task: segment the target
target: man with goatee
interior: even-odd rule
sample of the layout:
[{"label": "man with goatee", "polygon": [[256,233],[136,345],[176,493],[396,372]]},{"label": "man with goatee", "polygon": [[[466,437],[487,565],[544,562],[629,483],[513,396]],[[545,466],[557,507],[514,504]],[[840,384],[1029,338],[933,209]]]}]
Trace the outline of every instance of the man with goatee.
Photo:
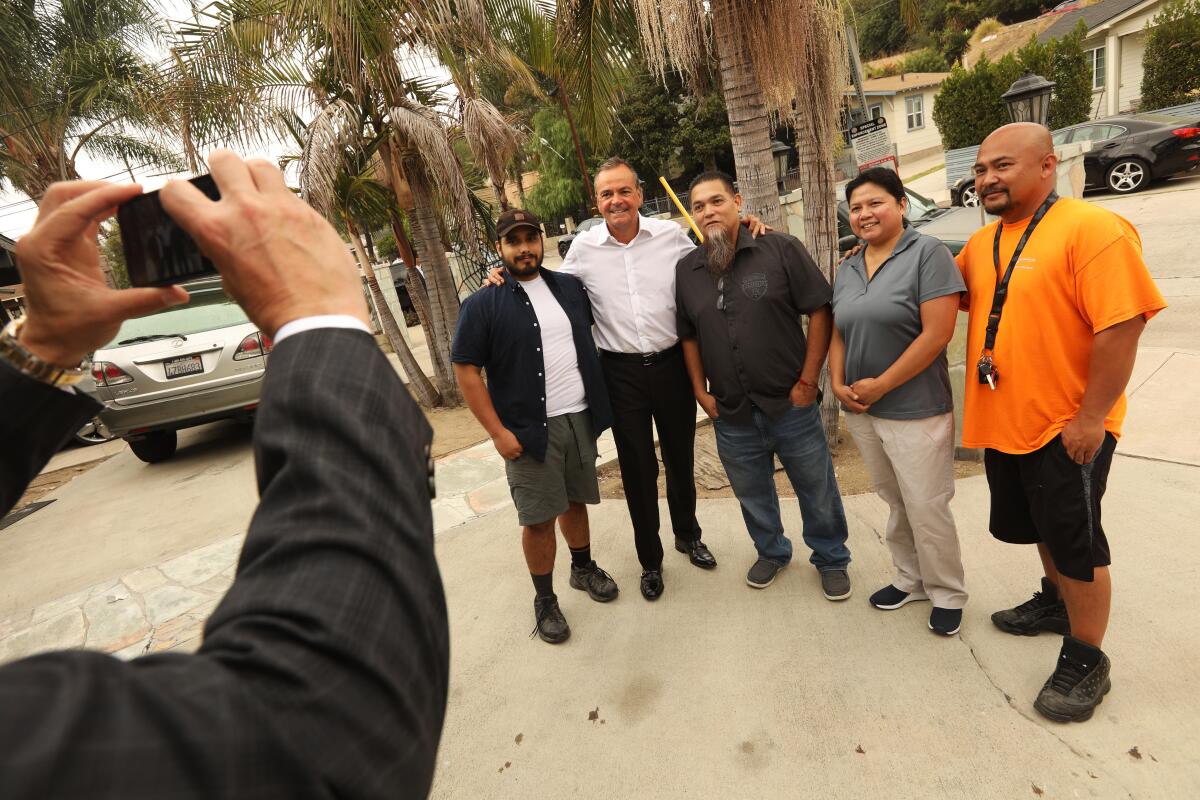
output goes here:
[{"label": "man with goatee", "polygon": [[[758,554],[746,577],[749,586],[766,589],[792,557],[792,544],[783,529],[774,478],[774,457],[778,457],[795,491],[803,520],[803,539],[812,552],[809,560],[819,572],[824,597],[842,601],[851,595],[846,519],[819,413],[817,382],[832,334],[831,287],[800,242],[790,235],[772,232],[755,240],[738,224],[742,201],[729,175],[714,170],[695,177],[690,188],[691,212],[704,236],[704,246],[685,256],[676,266],[677,326],[695,398],[713,420],[718,451]],[[801,326],[801,315],[809,316],[808,337]]]},{"label": "man with goatee", "polygon": [[[591,559],[587,505],[600,503],[595,465],[597,437],[612,424],[610,408],[591,331],[592,317],[588,297],[578,279],[543,269],[544,245],[539,221],[531,212],[515,209],[502,213],[497,223],[497,250],[505,266],[503,288],[479,290],[463,303],[450,355],[465,400],[505,461],[507,478],[522,530],[522,545],[535,590],[534,608],[537,633],[548,643],[563,643],[571,633],[553,590],[556,520],[571,552],[570,585],[599,602],[613,601],[619,590],[613,579]],[[487,369],[486,386],[480,371]]]}]

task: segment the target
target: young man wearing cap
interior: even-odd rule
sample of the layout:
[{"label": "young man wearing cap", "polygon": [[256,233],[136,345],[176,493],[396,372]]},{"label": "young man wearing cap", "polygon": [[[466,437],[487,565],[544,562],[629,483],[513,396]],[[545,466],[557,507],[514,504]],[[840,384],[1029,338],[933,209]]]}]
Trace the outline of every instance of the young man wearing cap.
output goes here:
[{"label": "young man wearing cap", "polygon": [[[589,299],[578,279],[542,269],[544,252],[540,221],[529,211],[514,209],[502,213],[497,224],[497,250],[505,266],[503,289],[480,289],[463,303],[450,355],[465,400],[505,460],[506,473],[522,531],[523,549],[535,588],[536,631],[549,643],[564,642],[571,633],[553,590],[552,577],[556,545],[554,530],[556,519],[572,554],[570,585],[599,602],[611,601],[619,594],[616,583],[591,557],[587,505],[600,503],[595,466],[597,436],[611,425],[611,412],[591,331],[592,317]],[[485,386],[481,373],[485,368],[489,377]]]}]

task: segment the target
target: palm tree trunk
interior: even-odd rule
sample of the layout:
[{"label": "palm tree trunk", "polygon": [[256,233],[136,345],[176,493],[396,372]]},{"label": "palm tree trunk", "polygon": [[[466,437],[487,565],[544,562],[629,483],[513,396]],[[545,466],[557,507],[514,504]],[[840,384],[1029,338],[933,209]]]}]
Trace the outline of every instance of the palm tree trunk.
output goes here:
[{"label": "palm tree trunk", "polygon": [[749,60],[737,40],[734,14],[739,13],[734,0],[712,0],[712,23],[720,65],[722,88],[726,104],[739,190],[743,200],[743,210],[758,216],[767,224],[778,230],[785,230],[777,188],[766,102]]},{"label": "palm tree trunk", "polygon": [[[794,121],[797,138],[800,184],[803,201],[806,246],[819,268],[832,286],[835,270],[837,239],[837,200],[834,190],[834,166],[831,154],[818,152],[812,116],[807,109],[801,107]],[[827,440],[832,447],[839,440],[839,422],[840,406],[832,391],[827,363],[822,368],[819,384],[824,392],[821,414]]]},{"label": "palm tree trunk", "polygon": [[517,189],[517,192],[521,207],[523,208],[527,206],[526,192],[523,181],[523,172],[519,166],[515,166],[511,171],[513,179]]},{"label": "palm tree trunk", "polygon": [[[391,222],[398,249],[407,269],[407,288],[422,325],[428,347],[436,385],[443,388],[455,382],[449,359],[449,339],[438,319],[442,314],[433,314],[433,305],[427,288],[428,280],[417,268],[418,260],[414,246],[403,225],[397,212],[391,211]],[[390,141],[386,140],[381,144],[380,151],[398,207],[405,209],[410,222],[414,221],[412,190],[401,174],[396,154]],[[446,342],[446,347],[439,346],[439,342]]]},{"label": "palm tree trunk", "polygon": [[493,189],[498,201],[501,212],[507,211],[510,207],[502,175],[498,183],[494,177],[491,181]]},{"label": "palm tree trunk", "polygon": [[585,198],[589,212],[595,205],[591,176],[587,168],[580,140],[567,98],[566,90],[561,80],[558,80],[556,93],[567,120],[572,137],[577,159],[585,189]]},{"label": "palm tree trunk", "polygon": [[[429,294],[433,336],[429,344],[431,351],[436,347],[439,357],[448,365],[451,339],[457,325],[459,301],[452,271],[443,243],[434,209],[432,194],[419,161],[414,159],[407,162],[405,170],[414,205],[413,209],[406,211],[413,229],[415,250],[425,269],[426,284]],[[452,370],[440,377],[438,389],[446,406],[460,406],[463,400]]]},{"label": "palm tree trunk", "polygon": [[393,350],[397,355],[406,374],[409,378],[409,386],[422,408],[431,408],[439,404],[440,399],[436,390],[419,366],[379,287],[375,273],[365,251],[359,234],[348,214],[343,214],[351,242],[365,275],[371,298],[375,307],[376,314],[382,325]]}]

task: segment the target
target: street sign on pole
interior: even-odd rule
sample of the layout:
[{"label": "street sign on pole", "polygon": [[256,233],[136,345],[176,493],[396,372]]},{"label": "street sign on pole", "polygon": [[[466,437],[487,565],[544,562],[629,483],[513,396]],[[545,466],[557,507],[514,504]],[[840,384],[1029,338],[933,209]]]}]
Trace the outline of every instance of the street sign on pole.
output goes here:
[{"label": "street sign on pole", "polygon": [[850,127],[850,137],[856,162],[860,170],[890,162],[891,168],[898,171],[898,165],[888,132],[886,118],[880,117]]}]

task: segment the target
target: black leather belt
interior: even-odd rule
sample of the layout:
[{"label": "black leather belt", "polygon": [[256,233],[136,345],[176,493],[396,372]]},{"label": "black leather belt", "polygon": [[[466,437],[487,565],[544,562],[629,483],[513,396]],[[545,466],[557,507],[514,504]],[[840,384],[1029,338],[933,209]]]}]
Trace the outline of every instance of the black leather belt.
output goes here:
[{"label": "black leather belt", "polygon": [[681,344],[677,342],[676,344],[664,350],[658,352],[641,354],[637,353],[625,353],[603,350],[599,351],[602,356],[614,361],[639,363],[643,366],[653,365],[673,356],[681,351]]}]

